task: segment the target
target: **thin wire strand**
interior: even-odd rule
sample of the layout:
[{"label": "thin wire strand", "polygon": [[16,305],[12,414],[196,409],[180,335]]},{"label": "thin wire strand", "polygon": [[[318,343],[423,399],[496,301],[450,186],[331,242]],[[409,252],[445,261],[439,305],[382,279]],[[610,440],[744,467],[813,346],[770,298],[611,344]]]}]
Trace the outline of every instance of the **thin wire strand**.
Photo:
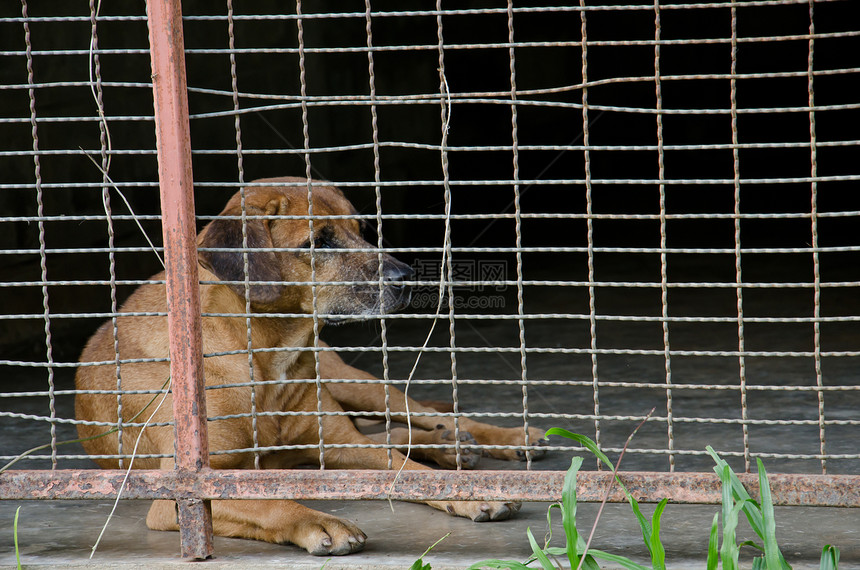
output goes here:
[{"label": "thin wire strand", "polygon": [[[447,287],[448,309],[450,362],[453,408],[455,457],[457,470],[462,470],[462,452],[460,438],[460,409],[456,350],[456,334],[455,329],[456,321],[453,282],[452,241],[450,224],[446,224],[445,240],[444,247],[445,252],[443,273],[447,275],[448,283]],[[438,47],[438,68],[440,80],[440,96],[443,102],[440,109],[442,130],[441,137],[441,162],[445,209],[446,215],[451,212],[452,196],[449,180],[449,158],[446,148],[449,135],[451,107],[444,102],[449,101],[447,95],[450,91],[446,74],[444,54],[445,54],[441,0],[437,0],[436,5],[438,13],[436,18]]]},{"label": "thin wire strand", "polygon": [[[814,181],[817,174],[816,127],[813,75],[814,61],[814,0],[809,0],[809,24],[810,38],[808,42],[808,55],[807,60],[809,119],[810,157],[810,174]],[[813,181],[810,188],[811,198],[810,212],[813,271],[814,297],[813,301],[814,319],[820,318],[821,312],[821,292],[820,261],[819,254],[815,250],[818,246],[819,241],[818,232],[818,187],[817,182]],[[827,474],[825,423],[825,404],[823,391],[818,391],[819,444],[820,448],[822,474]],[[813,323],[814,360],[816,384],[819,388],[823,386],[822,357],[821,352],[821,334],[820,323],[816,319]]]},{"label": "thin wire strand", "polygon": [[[231,51],[230,58],[231,86],[233,93],[233,106],[236,113],[234,121],[238,181],[240,187],[240,196],[242,239],[242,255],[244,282],[244,295],[246,319],[245,325],[246,329],[248,356],[247,360],[250,383],[250,404],[253,448],[259,447],[259,439],[257,419],[257,399],[255,379],[255,369],[253,355],[253,346],[252,329],[250,260],[246,196],[244,184],[244,161],[240,115],[239,110],[238,82],[236,60],[233,51],[235,44],[235,34],[233,16],[233,0],[227,0],[228,43]],[[254,451],[254,469],[260,469],[260,452]]]},{"label": "thin wire strand", "polygon": [[[385,288],[383,223],[382,212],[382,200],[381,187],[377,184],[381,181],[381,171],[379,137],[378,118],[376,105],[372,103],[370,107],[373,147],[374,181],[378,183],[374,186],[375,199],[377,243],[378,289],[378,298],[379,306],[384,308]],[[387,330],[386,319],[382,315],[379,320],[383,376],[385,419],[385,439],[387,454],[387,469],[393,469],[393,457],[391,441],[391,430],[390,377]],[[371,0],[365,0],[366,17],[365,22],[366,40],[368,48],[368,76],[370,96],[372,101],[376,101],[376,84],[373,51],[371,50],[373,43],[371,8]]]},{"label": "thin wire strand", "polygon": [[[588,281],[593,284],[595,278],[594,256],[595,252],[593,220],[592,182],[590,153],[588,149],[590,129],[588,114],[588,90],[585,86],[581,91],[582,125],[582,136],[583,142],[585,190],[586,195],[587,255]],[[594,416],[595,441],[597,445],[601,446],[599,383],[597,352],[597,329],[595,287],[588,285],[589,311],[589,325],[591,354],[592,392]],[[581,41],[581,69],[582,83],[586,85],[588,78],[588,57],[587,24],[585,5],[585,0],[580,0]],[[597,470],[603,470],[602,462],[596,458]]]},{"label": "thin wire strand", "polygon": [[[124,490],[133,467],[133,463],[136,457],[142,457],[137,454],[137,450],[141,439],[147,427],[151,426],[151,422],[167,398],[170,391],[169,385],[164,388],[162,398],[147,420],[143,423],[137,437],[131,454],[129,457],[129,465],[126,471],[111,510],[91,550],[89,558],[92,559],[111,520],[115,512]],[[120,461],[124,458],[120,454],[117,459]]]},{"label": "thin wire strand", "polygon": [[[583,10],[596,12],[607,11],[623,11],[650,10],[650,6],[639,4],[601,4],[587,7],[575,6],[540,6],[515,8],[514,13],[578,12]],[[439,10],[391,10],[374,12],[374,17],[387,18],[426,16],[435,16],[439,14]],[[725,7],[725,2],[690,2],[666,5],[665,9],[684,11],[698,9],[706,10]],[[237,21],[272,21],[295,20],[297,15],[278,13],[276,14],[248,14],[235,16]],[[364,18],[364,11],[354,12],[324,12],[304,15],[307,20],[324,19],[335,19]],[[746,7],[764,7],[787,6],[799,4],[807,4],[809,0],[751,0],[741,3]],[[503,14],[507,12],[504,8],[481,8],[479,9],[445,9],[444,15]],[[27,18],[35,22],[68,22],[87,21],[85,16],[43,16]],[[226,19],[224,15],[212,14],[208,15],[183,15],[183,21],[217,21]],[[105,21],[120,22],[145,22],[147,17],[139,15],[115,16],[104,17]],[[845,0],[814,0],[819,3],[840,2]],[[7,18],[11,22],[20,22],[23,18]]]},{"label": "thin wire strand", "polygon": [[[441,314],[446,291],[446,283],[442,275],[447,264],[450,247],[443,247],[439,271],[440,278],[438,283],[436,311],[433,315],[431,324],[422,346],[418,350],[412,367],[404,384],[404,398],[405,414],[407,425],[407,450],[404,458],[408,460],[414,447],[412,441],[412,430],[411,419],[413,415],[409,406],[409,390],[422,355],[430,350],[429,343]],[[444,223],[443,243],[448,245],[451,241],[451,223],[450,208],[451,200],[446,200],[445,205],[445,215],[442,219]],[[443,112],[444,120],[442,134],[443,141],[445,140],[449,129],[451,118],[451,101],[447,100],[447,113]],[[390,496],[406,464],[404,460],[389,488],[389,505],[393,512],[393,503]],[[444,68],[439,67],[442,83],[447,91],[447,81],[444,75]],[[455,437],[454,447],[457,458],[459,459],[459,437]],[[456,428],[457,424],[457,409],[456,398],[453,417]],[[447,167],[443,158],[443,170]],[[448,384],[448,378],[442,382]]]},{"label": "thin wire strand", "polygon": [[[658,177],[661,181],[659,185],[660,235],[661,310],[663,318],[662,325],[664,353],[664,364],[666,391],[667,428],[668,450],[673,450],[675,446],[674,437],[672,379],[671,355],[669,325],[668,272],[667,248],[666,187],[662,182],[665,178],[665,158],[663,146],[663,121],[660,112],[663,106],[661,67],[661,58],[660,41],[662,32],[661,23],[661,6],[659,0],[654,0],[655,19],[654,76],[655,87],[656,122]],[[668,456],[670,473],[675,471],[675,457],[671,452]]]},{"label": "thin wire strand", "polygon": [[[109,174],[111,158],[111,146],[110,132],[104,110],[102,82],[98,43],[97,25],[101,3],[90,0],[90,15],[91,29],[90,52],[88,66],[92,94],[100,120],[99,124],[102,183],[102,198],[108,237],[109,279],[111,311],[114,315],[111,319],[115,360],[117,425],[117,438],[118,454],[123,456],[123,416],[121,358],[119,353],[118,308],[116,281],[115,236],[110,197]],[[118,459],[118,468],[123,469],[123,459]]]},{"label": "thin wire strand", "polygon": [[306,101],[307,91],[305,60],[304,35],[301,0],[297,0],[296,7],[297,18],[296,18],[302,103],[302,123],[304,158],[306,168],[309,242],[310,272],[312,299],[312,304],[314,363],[317,403],[318,423],[318,441],[320,469],[325,469],[325,454],[324,431],[322,401],[322,387],[319,352],[320,340],[319,336],[320,328],[317,290],[314,227],[314,221],[312,173],[309,132],[308,109]]},{"label": "thin wire strand", "polygon": [[[518,125],[517,107],[514,103],[517,98],[516,63],[514,44],[514,31],[513,0],[508,0],[507,6],[508,10],[507,18],[509,49],[509,61],[511,93],[511,115],[513,176],[515,228],[515,236],[516,248],[522,248],[521,194],[520,185],[516,182],[519,178]],[[528,448],[530,443],[529,422],[529,400],[525,326],[523,317],[524,311],[523,278],[523,264],[522,255],[519,251],[516,255],[517,297],[517,321],[520,350],[520,370],[522,387],[523,431],[526,465],[527,470],[532,469],[532,454]]]},{"label": "thin wire strand", "polygon": [[[734,177],[734,215],[735,271],[735,280],[738,285],[736,293],[738,350],[740,354],[738,360],[741,413],[743,420],[748,419],[746,361],[744,356],[745,346],[744,289],[739,285],[743,283],[741,235],[741,192],[739,154],[739,149],[735,146],[739,141],[737,103],[737,82],[733,76],[730,80],[730,101],[732,112],[731,117],[733,169]],[[733,0],[731,11],[731,32],[732,36],[731,53],[731,75],[734,76],[737,70],[738,49],[737,36],[737,3]],[[742,439],[744,454],[744,472],[751,472],[751,456],[748,424],[742,423]]]},{"label": "thin wire strand", "polygon": [[[44,216],[43,192],[36,105],[35,90],[32,86],[34,82],[34,73],[30,30],[28,20],[28,6],[26,0],[22,0],[22,10],[26,56],[28,83],[31,87],[28,89],[29,105],[34,172],[36,191],[37,214],[40,218]],[[47,271],[47,260],[44,222],[40,221],[38,225],[40,270],[41,280],[43,284],[41,289],[45,340],[46,361],[48,365],[47,372],[47,378],[50,418],[55,420],[56,416],[54,389],[54,369],[50,366],[53,362],[53,353]],[[51,469],[57,469],[57,444],[55,423],[51,421],[50,425],[51,447]]]}]

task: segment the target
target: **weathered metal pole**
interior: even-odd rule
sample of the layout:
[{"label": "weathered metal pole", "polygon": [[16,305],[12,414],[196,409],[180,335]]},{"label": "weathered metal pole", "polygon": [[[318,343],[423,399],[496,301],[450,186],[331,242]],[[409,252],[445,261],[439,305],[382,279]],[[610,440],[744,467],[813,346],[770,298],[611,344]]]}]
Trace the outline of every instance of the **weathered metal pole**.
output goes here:
[{"label": "weathered metal pole", "polygon": [[[171,379],[175,424],[175,468],[183,476],[196,474],[209,467],[205,400],[203,396],[203,379],[200,311],[191,155],[182,17],[180,0],[147,0],[147,8],[154,98],[155,120],[165,256],[171,365]],[[194,497],[178,498],[181,551],[183,558],[208,558],[213,552],[211,511],[208,502]]]},{"label": "weathered metal pole", "polygon": [[[123,497],[131,499],[169,499],[177,497],[205,497],[211,499],[240,499],[355,500],[414,500],[418,498],[430,500],[554,501],[560,500],[565,475],[564,471],[405,471],[397,475],[396,471],[294,470],[207,470],[186,478],[180,471],[134,470],[125,482]],[[35,471],[9,470],[0,476],[0,500],[43,499],[114,499],[126,477],[121,470],[79,470]],[[860,507],[860,475],[779,474],[770,473],[768,479],[774,504],[789,506]],[[721,500],[721,482],[715,473],[677,472],[623,472],[618,475],[631,494],[640,502],[655,503],[665,498],[680,504],[719,504]],[[577,476],[577,500],[583,502],[601,502],[613,481],[610,472],[580,471]],[[755,500],[760,496],[758,474],[738,473],[738,478]],[[625,497],[616,484],[607,499],[611,502],[625,502]]]}]

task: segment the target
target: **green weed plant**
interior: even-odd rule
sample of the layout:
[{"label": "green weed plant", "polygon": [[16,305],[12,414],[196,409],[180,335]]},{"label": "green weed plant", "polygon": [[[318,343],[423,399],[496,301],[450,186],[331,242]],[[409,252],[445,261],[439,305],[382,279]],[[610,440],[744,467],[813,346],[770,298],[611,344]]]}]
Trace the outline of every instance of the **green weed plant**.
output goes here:
[{"label": "green weed plant", "polygon": [[21,507],[19,506],[16,510],[14,518],[13,527],[14,547],[16,559],[17,567],[18,570],[21,570],[22,566],[21,565],[19,548],[18,541],[18,523],[19,515]]},{"label": "green weed plant", "polygon": [[[708,445],[707,450],[716,463],[714,469],[720,478],[722,495],[720,511],[714,515],[709,537],[707,561],[707,570],[736,570],[740,568],[740,552],[742,547],[749,546],[761,552],[752,562],[752,570],[792,570],[778,547],[772,496],[765,469],[760,459],[757,460],[760,491],[760,502],[753,500],[729,465]],[[526,534],[534,554],[524,562],[492,559],[473,564],[468,570],[478,570],[486,568],[517,570],[533,570],[531,564],[538,562],[543,570],[561,569],[561,564],[554,564],[552,559],[566,557],[571,569],[599,570],[598,559],[631,570],[646,570],[650,568],[627,558],[591,548],[576,527],[576,478],[583,461],[581,457],[574,457],[565,477],[561,503],[550,506],[547,512],[547,522],[550,529],[553,508],[561,511],[565,542],[565,547],[550,547],[551,531],[542,548],[529,528]],[[668,500],[664,499],[658,503],[650,520],[644,516],[636,499],[631,495],[618,476],[616,467],[590,438],[559,428],[551,428],[546,435],[559,435],[575,441],[587,449],[612,471],[614,480],[626,497],[639,524],[643,542],[649,554],[652,570],[666,570],[665,549],[660,539],[661,519]],[[838,570],[839,548],[827,544],[821,552],[820,570]],[[737,543],[736,530],[742,512],[761,543],[751,540]],[[422,563],[417,569],[430,570],[430,565]],[[722,517],[722,537],[719,529]]]}]

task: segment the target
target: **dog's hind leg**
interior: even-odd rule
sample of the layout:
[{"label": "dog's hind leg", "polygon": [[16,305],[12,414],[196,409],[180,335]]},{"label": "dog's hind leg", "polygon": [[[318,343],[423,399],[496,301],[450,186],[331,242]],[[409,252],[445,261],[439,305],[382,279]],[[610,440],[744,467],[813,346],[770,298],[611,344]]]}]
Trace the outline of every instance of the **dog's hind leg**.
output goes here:
[{"label": "dog's hind leg", "polygon": [[[314,555],[344,555],[359,551],[365,547],[366,535],[352,522],[304,506],[290,500],[238,500],[211,500],[213,533],[220,536],[251,539],[280,544],[294,544]],[[155,500],[147,513],[146,524],[151,530],[178,531],[179,525],[176,504],[173,500]],[[213,455],[213,469],[235,469],[248,466],[242,463],[242,455]],[[173,457],[160,460],[161,469],[172,469]]]},{"label": "dog's hind leg", "polygon": [[[260,540],[280,544],[291,543],[303,548],[313,555],[343,555],[363,550],[367,536],[353,523],[303,506],[293,501],[285,500],[214,500],[212,505],[213,530],[216,535]],[[155,500],[147,516],[147,526],[154,530],[179,530],[175,502],[166,500]]]}]

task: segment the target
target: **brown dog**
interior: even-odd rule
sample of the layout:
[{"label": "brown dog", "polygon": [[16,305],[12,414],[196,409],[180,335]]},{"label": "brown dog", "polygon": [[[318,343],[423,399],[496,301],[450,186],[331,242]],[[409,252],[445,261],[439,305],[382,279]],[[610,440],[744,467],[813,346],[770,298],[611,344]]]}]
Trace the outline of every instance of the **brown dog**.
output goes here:
[{"label": "brown dog", "polygon": [[[314,415],[278,415],[265,412],[298,411],[317,412],[318,406],[314,352],[291,349],[314,346],[313,318],[267,316],[274,313],[336,315],[380,315],[408,304],[409,290],[400,283],[411,275],[409,267],[388,255],[382,255],[383,289],[379,287],[380,258],[361,237],[358,219],[331,218],[314,220],[315,303],[311,286],[283,282],[311,282],[309,227],[306,219],[249,219],[244,237],[240,219],[218,218],[206,226],[198,237],[201,281],[200,295],[203,314],[202,325],[204,354],[228,353],[205,358],[204,366],[208,416],[225,418],[209,422],[209,446],[212,451],[245,450],[254,447],[249,362],[246,317],[243,241],[256,250],[247,255],[250,282],[268,282],[250,286],[252,348],[285,349],[255,352],[253,356],[254,381],[285,380],[255,386],[257,444],[261,447],[318,444],[319,424]],[[211,502],[215,534],[295,544],[316,555],[345,554],[363,549],[366,537],[354,524],[286,500],[224,500]],[[248,187],[244,195],[248,216],[302,216],[308,213],[306,180],[297,178],[263,179],[273,185]],[[168,356],[166,317],[121,315],[117,320],[118,349],[122,359],[160,359]],[[320,393],[323,411],[385,410],[385,390],[380,384],[326,383]],[[150,426],[141,435],[137,455],[164,454],[162,459],[139,457],[133,467],[173,469],[174,438],[172,426]],[[123,391],[155,391],[162,388],[170,376],[167,362],[123,363],[120,373]],[[338,448],[325,450],[325,466],[333,468],[387,469],[389,461],[386,449]],[[518,503],[428,502],[435,508],[479,521],[507,519],[519,508]],[[77,419],[115,424],[119,413],[116,395],[85,393],[76,398]],[[523,445],[523,429],[504,429],[461,418],[459,424],[478,444]],[[453,417],[414,416],[413,443],[449,443],[454,429]],[[348,216],[357,213],[339,190],[330,186],[312,187],[314,216]],[[139,287],[120,310],[129,313],[167,312],[164,285],[150,284]],[[322,421],[325,442],[341,444],[371,444],[345,415],[325,415]],[[292,449],[261,453],[260,467],[280,469],[319,462],[319,449]],[[115,365],[79,367],[75,382],[78,390],[115,390],[117,385]],[[106,322],[87,343],[81,362],[112,362],[115,358],[113,326]],[[320,376],[324,379],[369,379],[373,377],[345,364],[334,352],[319,352]],[[150,394],[124,394],[121,399],[122,421],[140,424],[155,410]],[[153,503],[146,521],[151,529],[178,530],[174,505],[164,500]],[[252,451],[211,455],[211,467],[218,469],[254,468]],[[110,436],[83,442],[87,452],[94,456],[118,454],[118,438]],[[390,387],[390,408],[395,420],[404,420],[405,398],[402,392]],[[141,428],[125,427],[122,433],[122,452],[131,453]],[[172,421],[172,403],[169,396],[152,421],[156,423]],[[394,451],[394,468],[428,469]],[[422,457],[449,466],[454,463],[450,452],[427,452]],[[220,215],[240,216],[240,195],[236,193]],[[105,431],[104,425],[78,425],[83,439]],[[520,460],[521,451],[493,450],[495,457]],[[93,457],[102,468],[118,468],[118,460]],[[409,400],[412,412],[430,412],[434,409]],[[392,435],[396,446],[407,442],[403,430]],[[532,429],[530,442],[542,441],[543,431]],[[464,455],[463,464],[472,467],[477,456]],[[271,251],[278,248],[295,248],[291,251]]]}]

